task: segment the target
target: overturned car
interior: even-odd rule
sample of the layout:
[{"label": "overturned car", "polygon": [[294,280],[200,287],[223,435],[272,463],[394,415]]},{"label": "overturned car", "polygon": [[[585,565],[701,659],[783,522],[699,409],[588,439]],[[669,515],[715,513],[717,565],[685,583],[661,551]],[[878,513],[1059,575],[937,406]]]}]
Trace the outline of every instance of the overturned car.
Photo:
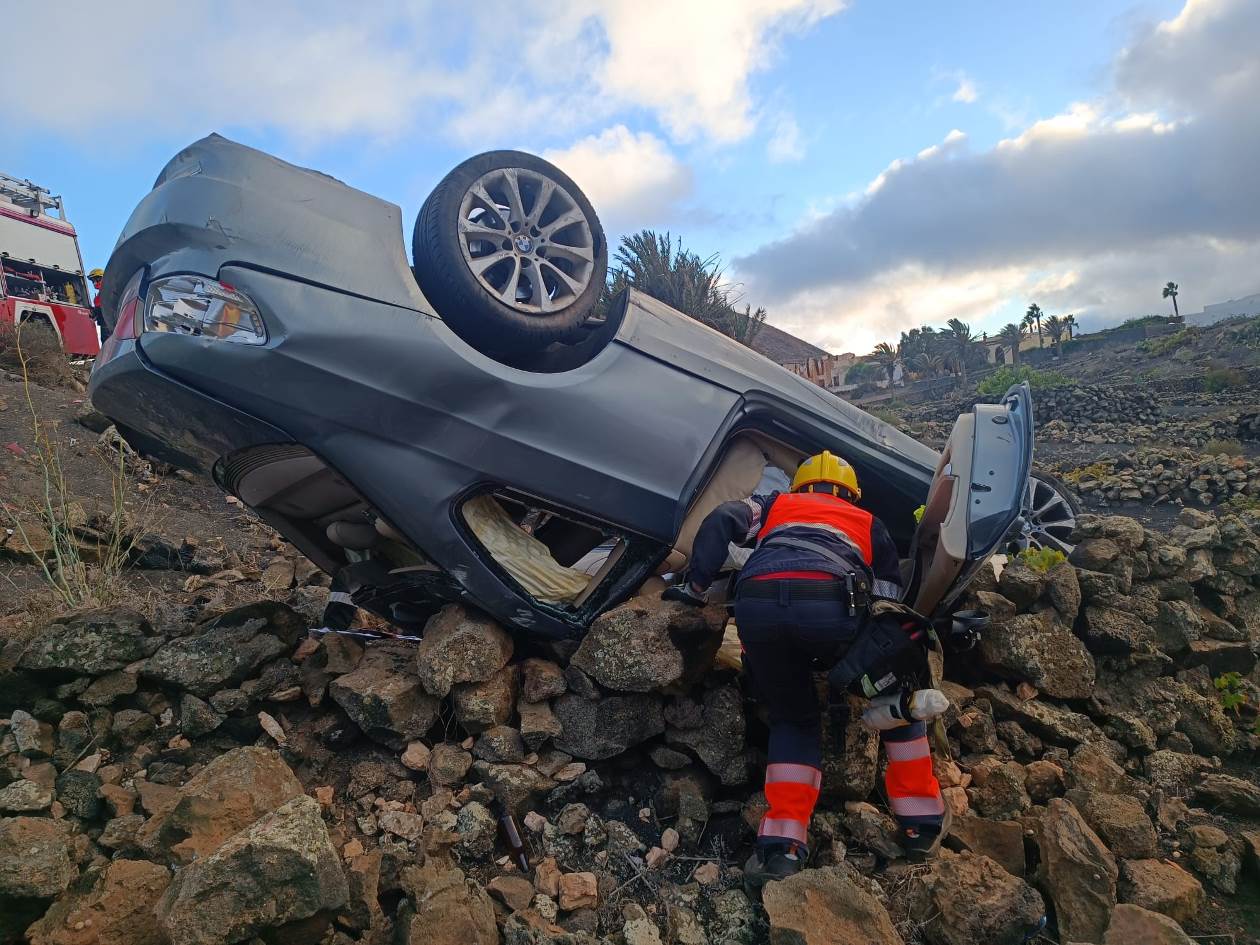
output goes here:
[{"label": "overturned car", "polygon": [[1073,527],[1071,499],[1030,474],[1033,428],[1028,388],[1013,388],[999,405],[980,405],[961,417],[943,455],[652,298],[631,290],[597,313],[607,269],[607,243],[595,212],[574,182],[540,158],[518,152],[492,152],[467,160],[440,182],[415,222],[412,264],[404,257],[399,207],[213,134],[176,155],[131,216],[109,261],[101,299],[111,335],[93,371],[89,396],[134,445],[173,464],[207,473],[326,571],[343,576],[356,604],[413,629],[445,601],[467,601],[522,632],[552,638],[580,636],[594,617],[664,574],[684,569],[699,522],[719,503],[782,483],[802,458],[825,448],[849,458],[864,483],[864,505],[886,521],[907,563],[911,599],[925,612],[938,611],[955,598],[974,569],[1005,541],[1064,545]]}]

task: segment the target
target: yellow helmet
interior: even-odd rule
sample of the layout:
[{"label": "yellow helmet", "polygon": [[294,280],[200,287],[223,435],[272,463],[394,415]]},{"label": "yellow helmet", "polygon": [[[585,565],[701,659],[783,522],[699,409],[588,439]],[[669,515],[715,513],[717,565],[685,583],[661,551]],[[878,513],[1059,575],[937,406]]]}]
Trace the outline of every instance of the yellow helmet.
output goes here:
[{"label": "yellow helmet", "polygon": [[98,278],[103,278],[104,274],[104,270],[98,267],[91,270],[88,274],[89,281],[90,280]]},{"label": "yellow helmet", "polygon": [[806,491],[807,487],[819,483],[827,483],[839,486],[849,491],[855,499],[860,499],[861,493],[855,470],[847,461],[827,451],[823,451],[801,463],[791,483],[791,489],[795,492]]}]

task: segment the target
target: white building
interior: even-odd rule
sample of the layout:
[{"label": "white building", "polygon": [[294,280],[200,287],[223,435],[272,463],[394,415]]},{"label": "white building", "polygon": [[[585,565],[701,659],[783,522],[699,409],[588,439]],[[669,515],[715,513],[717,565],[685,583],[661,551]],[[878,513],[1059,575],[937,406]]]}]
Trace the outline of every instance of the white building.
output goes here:
[{"label": "white building", "polygon": [[1191,325],[1206,326],[1234,316],[1260,316],[1260,292],[1237,299],[1232,299],[1228,301],[1205,306],[1203,312],[1186,316],[1186,322]]}]

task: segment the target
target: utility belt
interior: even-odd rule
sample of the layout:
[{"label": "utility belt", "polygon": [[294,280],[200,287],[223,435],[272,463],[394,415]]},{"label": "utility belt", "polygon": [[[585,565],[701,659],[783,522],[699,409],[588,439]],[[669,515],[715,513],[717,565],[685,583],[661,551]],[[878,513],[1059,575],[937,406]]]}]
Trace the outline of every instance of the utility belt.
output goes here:
[{"label": "utility belt", "polygon": [[[770,547],[788,548],[806,552],[824,560],[836,575],[835,579],[814,581],[793,579],[758,581],[755,575],[741,575],[737,587],[738,596],[777,599],[786,604],[791,598],[845,601],[850,617],[864,617],[873,602],[870,573],[855,567],[855,562],[848,560],[821,543],[791,536],[772,534],[759,545],[759,549]],[[770,585],[769,589],[757,589],[759,585]],[[808,568],[794,568],[791,570],[804,570]]]},{"label": "utility belt", "polygon": [[872,603],[869,581],[865,575],[850,573],[832,580],[786,579],[750,579],[739,582],[737,594],[740,598],[771,599],[786,604],[794,600],[832,600],[845,603],[850,617],[865,616]]}]

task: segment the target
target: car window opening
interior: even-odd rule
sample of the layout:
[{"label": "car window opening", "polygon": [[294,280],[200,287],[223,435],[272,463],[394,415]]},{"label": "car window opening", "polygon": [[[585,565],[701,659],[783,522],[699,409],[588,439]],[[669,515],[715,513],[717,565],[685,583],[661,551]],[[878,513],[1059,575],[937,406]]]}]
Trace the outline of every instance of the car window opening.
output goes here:
[{"label": "car window opening", "polygon": [[615,533],[596,528],[499,492],[479,495],[463,503],[460,514],[477,540],[499,566],[532,597],[541,602],[570,607],[579,607],[611,571],[625,550],[626,541]]}]

